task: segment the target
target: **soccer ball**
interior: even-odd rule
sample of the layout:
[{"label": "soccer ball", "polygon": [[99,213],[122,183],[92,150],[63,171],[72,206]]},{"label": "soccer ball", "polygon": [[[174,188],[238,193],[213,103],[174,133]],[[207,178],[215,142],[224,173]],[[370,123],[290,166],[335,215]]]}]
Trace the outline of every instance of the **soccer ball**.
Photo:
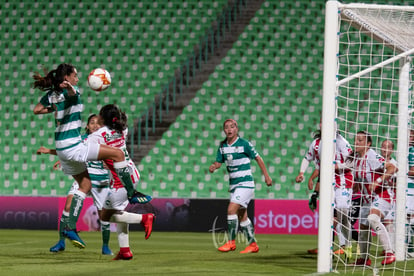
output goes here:
[{"label": "soccer ball", "polygon": [[91,89],[98,92],[102,91],[106,89],[110,86],[111,82],[111,77],[109,73],[109,72],[104,69],[100,68],[95,68],[97,69],[92,70],[89,75],[88,78],[88,84]]}]

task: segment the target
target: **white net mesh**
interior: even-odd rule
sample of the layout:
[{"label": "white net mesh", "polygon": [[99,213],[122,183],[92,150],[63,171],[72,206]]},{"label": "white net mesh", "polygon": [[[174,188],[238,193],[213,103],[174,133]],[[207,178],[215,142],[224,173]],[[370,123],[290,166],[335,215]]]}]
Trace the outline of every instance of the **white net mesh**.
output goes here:
[{"label": "white net mesh", "polygon": [[[414,48],[414,9],[407,7],[397,7],[373,5],[360,5],[356,7],[345,5],[340,9],[338,39],[338,69],[337,76],[339,85],[337,93],[337,124],[339,133],[350,143],[355,153],[356,149],[355,140],[358,132],[363,131],[369,133],[372,138],[371,149],[381,156],[381,145],[384,140],[393,141],[394,147],[393,157],[395,158],[397,149],[398,138],[400,72],[401,60],[395,57]],[[357,249],[363,242],[361,238],[360,217],[353,220],[355,230],[352,243],[353,258],[345,258],[345,254],[334,254],[333,269],[341,271],[371,275],[414,275],[414,260],[410,260],[405,248],[405,260],[384,264],[385,259],[383,255],[384,245],[370,223],[369,230],[373,235],[366,255],[362,254],[358,255]],[[403,239],[406,248],[411,237],[395,237],[394,226],[395,221],[391,217],[388,221],[382,219],[381,223],[385,228],[392,247],[395,247],[395,239]],[[344,242],[336,236],[333,246],[333,251],[340,249]],[[365,264],[371,264],[362,266],[349,265],[362,257],[365,259]],[[368,179],[358,174],[355,161],[353,167],[355,180]],[[363,190],[354,189],[354,201],[360,196],[364,197]],[[394,184],[390,181],[377,191],[377,194]],[[411,95],[413,80],[410,71],[409,84],[409,91]],[[354,210],[360,210],[362,203],[353,203]],[[407,107],[409,108],[403,112],[411,113],[411,96]],[[376,160],[364,160],[366,167]],[[366,169],[371,176],[374,181],[374,169],[370,172]],[[370,157],[362,156],[360,160]]]}]

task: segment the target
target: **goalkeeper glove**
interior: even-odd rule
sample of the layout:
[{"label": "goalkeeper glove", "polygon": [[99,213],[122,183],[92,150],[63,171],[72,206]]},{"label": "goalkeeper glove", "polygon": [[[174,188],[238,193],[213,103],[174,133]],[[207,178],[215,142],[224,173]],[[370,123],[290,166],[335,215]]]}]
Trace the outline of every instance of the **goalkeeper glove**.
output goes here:
[{"label": "goalkeeper glove", "polygon": [[318,191],[314,191],[312,194],[310,199],[309,200],[309,207],[312,212],[314,212],[314,211],[317,207],[317,199],[319,195],[319,192]]}]

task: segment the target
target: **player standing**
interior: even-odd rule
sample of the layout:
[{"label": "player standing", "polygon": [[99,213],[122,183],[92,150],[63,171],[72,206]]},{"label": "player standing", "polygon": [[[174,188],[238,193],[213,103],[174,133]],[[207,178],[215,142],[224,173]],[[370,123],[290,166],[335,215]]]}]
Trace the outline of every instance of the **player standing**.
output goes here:
[{"label": "player standing", "polygon": [[[368,218],[371,227],[376,233],[383,248],[383,254],[385,257],[381,265],[393,263],[396,259],[394,252],[394,226],[395,204],[395,186],[396,182],[395,173],[386,181],[383,181],[382,178],[377,178],[371,190],[376,192],[375,194]],[[397,171],[397,161],[391,157],[394,147],[392,140],[384,140],[381,145],[381,153],[385,160],[385,163],[391,163],[395,168],[395,172]]]},{"label": "player standing", "polygon": [[[155,218],[154,214],[137,214],[124,211],[128,203],[128,199],[127,192],[115,170],[114,165],[112,160],[109,159],[104,161],[111,172],[113,176],[111,180],[110,190],[105,200],[102,212],[102,220],[117,223],[117,233],[120,250],[114,260],[129,260],[134,258],[129,246],[129,224],[140,224],[144,227],[146,240],[151,236],[153,222]],[[140,176],[136,166],[130,158],[126,146],[126,139],[128,131],[127,126],[127,118],[124,112],[120,111],[117,106],[112,103],[101,108],[99,115],[99,123],[103,126],[91,135],[89,135],[88,143],[98,143],[102,145],[106,145],[121,149],[125,154],[126,161],[128,162],[128,169],[132,172],[131,177],[134,187],[138,183]]]},{"label": "player standing", "polygon": [[395,166],[390,163],[385,161],[384,157],[378,154],[371,148],[372,144],[372,137],[367,131],[358,131],[355,140],[355,154],[353,162],[354,166],[354,171],[355,185],[357,185],[362,197],[362,205],[360,209],[359,226],[359,244],[361,255],[355,262],[355,265],[363,265],[370,266],[371,262],[369,255],[370,232],[369,225],[373,225],[375,230],[379,229],[378,235],[386,235],[383,230],[386,228],[380,227],[380,220],[378,223],[377,215],[370,215],[371,205],[378,187],[383,183],[388,182],[389,178],[394,174],[396,169]]},{"label": "player standing", "polygon": [[[336,133],[335,146],[335,170],[334,181],[335,185],[334,190],[335,194],[334,199],[334,224],[339,240],[341,248],[334,253],[345,253],[347,258],[352,258],[352,250],[351,235],[352,231],[351,222],[349,215],[351,207],[352,192],[353,184],[353,177],[351,168],[347,165],[346,161],[352,152],[350,145],[344,137],[338,133]],[[322,144],[319,131],[312,142],[306,155],[302,161],[300,171],[296,178],[296,182],[300,182],[304,180],[303,175],[310,161],[313,161],[315,165],[315,172],[319,172],[320,168],[320,160]],[[319,192],[319,180],[310,199],[309,204],[311,210],[317,209],[316,202]],[[316,253],[316,250],[308,250],[309,253]],[[312,185],[308,183],[308,188],[311,189]]]},{"label": "player standing", "polygon": [[[102,254],[107,255],[111,255],[113,254],[109,247],[110,231],[110,223],[102,220],[102,209],[103,203],[107,195],[109,188],[110,178],[108,170],[104,168],[102,161],[89,161],[87,164],[88,172],[91,178],[92,188],[90,193],[92,196],[99,215],[103,243],[102,248]],[[70,190],[67,196],[64,209],[62,213],[59,225],[59,240],[55,245],[50,248],[50,252],[57,252],[65,250],[65,242],[64,227],[66,226],[73,196],[75,192],[79,187],[78,183],[75,181],[72,185]],[[88,135],[98,130],[101,126],[98,122],[98,116],[95,114],[91,114],[88,118],[86,128],[86,134],[81,137],[86,141]],[[54,170],[60,168],[60,161],[57,161],[54,166]],[[46,153],[47,149],[43,148],[43,153]]]},{"label": "player standing", "polygon": [[222,163],[226,163],[227,170],[229,174],[229,180],[230,202],[228,206],[227,215],[228,233],[229,241],[217,249],[222,252],[234,251],[236,248],[235,240],[238,229],[239,219],[241,228],[246,237],[249,244],[241,253],[257,253],[259,250],[254,234],[254,227],[247,215],[247,208],[250,201],[254,196],[254,191],[255,185],[251,171],[250,160],[255,159],[259,166],[265,178],[265,182],[267,186],[272,186],[272,180],[268,174],[266,167],[263,160],[250,142],[238,136],[238,123],[233,119],[228,119],[224,121],[223,127],[226,138],[221,142],[217,152],[216,160],[209,168],[210,174],[221,167]]},{"label": "player standing", "polygon": [[93,161],[106,159],[110,159],[114,161],[114,167],[128,193],[128,198],[131,203],[145,203],[150,201],[151,197],[135,191],[130,177],[131,173],[127,167],[128,163],[122,150],[108,146],[91,143],[83,144],[80,133],[81,125],[81,114],[83,107],[80,97],[80,92],[77,84],[79,80],[76,68],[72,65],[64,63],[42,77],[39,73],[33,75],[34,80],[33,87],[46,92],[37,105],[32,109],[35,115],[54,113],[55,117],[55,142],[56,150],[52,153],[58,155],[60,160],[63,172],[68,175],[72,175],[75,180],[79,185],[79,189],[74,194],[69,214],[68,222],[64,233],[72,242],[77,247],[84,248],[85,244],[79,236],[76,230],[76,225],[86,194],[91,190],[91,181],[86,166],[86,161]]}]

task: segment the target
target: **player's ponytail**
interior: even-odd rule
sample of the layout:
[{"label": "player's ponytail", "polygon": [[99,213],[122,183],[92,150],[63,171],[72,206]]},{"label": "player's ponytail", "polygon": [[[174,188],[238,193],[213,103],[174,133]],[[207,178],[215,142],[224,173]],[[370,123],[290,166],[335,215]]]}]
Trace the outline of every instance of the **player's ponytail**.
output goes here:
[{"label": "player's ponytail", "polygon": [[59,92],[63,90],[60,86],[60,84],[64,81],[65,77],[69,75],[75,71],[75,67],[73,65],[64,63],[62,64],[61,64],[55,69],[47,73],[46,69],[45,71],[45,76],[41,76],[40,73],[36,72],[33,76],[34,81],[35,80],[33,84],[33,88],[37,88],[43,91],[51,90],[52,89]]},{"label": "player's ponytail", "polygon": [[108,104],[101,108],[100,113],[99,113],[104,122],[104,125],[111,129],[115,130],[119,133],[122,133],[127,127],[127,118],[126,114],[122,111],[114,104]]}]

